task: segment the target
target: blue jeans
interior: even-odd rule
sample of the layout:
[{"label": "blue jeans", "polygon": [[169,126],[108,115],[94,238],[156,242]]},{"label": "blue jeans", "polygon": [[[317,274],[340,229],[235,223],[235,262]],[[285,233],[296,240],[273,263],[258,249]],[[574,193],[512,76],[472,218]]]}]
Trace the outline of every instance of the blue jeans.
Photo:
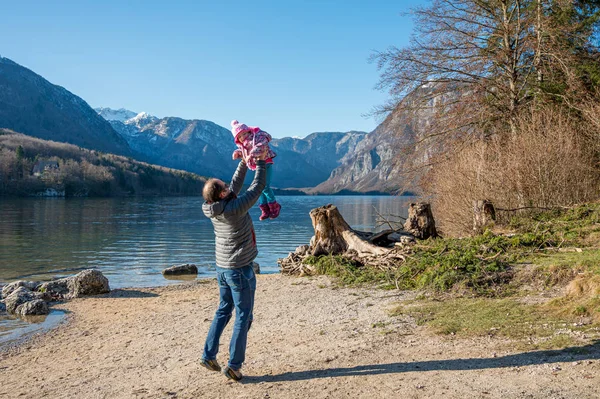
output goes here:
[{"label": "blue jeans", "polygon": [[273,164],[266,164],[266,183],[265,187],[260,196],[258,201],[259,205],[262,205],[274,202],[276,201],[275,194],[271,188],[272,170]]},{"label": "blue jeans", "polygon": [[236,316],[229,348],[230,357],[228,366],[238,371],[244,363],[247,340],[247,335],[253,320],[253,309],[256,286],[256,278],[251,264],[245,267],[234,269],[229,269],[217,267],[217,277],[220,293],[220,303],[208,333],[204,349],[203,359],[215,360],[219,349],[219,342],[222,332],[231,318],[234,306],[236,311]]}]

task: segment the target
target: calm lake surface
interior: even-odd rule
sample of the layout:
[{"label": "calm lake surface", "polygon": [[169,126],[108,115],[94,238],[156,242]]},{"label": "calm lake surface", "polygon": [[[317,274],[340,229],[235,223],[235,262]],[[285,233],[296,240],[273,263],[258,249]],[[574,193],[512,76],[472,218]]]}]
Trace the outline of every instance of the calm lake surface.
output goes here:
[{"label": "calm lake surface", "polygon": [[[201,209],[202,201],[199,197],[171,198],[47,199],[0,199],[0,284],[20,279],[44,280],[71,275],[88,268],[96,268],[106,275],[112,288],[155,286],[179,282],[165,279],[161,273],[164,268],[175,264],[192,263],[198,265],[200,278],[214,275],[214,235],[211,222],[203,214]],[[354,228],[366,231],[374,230],[378,214],[406,215],[408,197],[374,196],[281,196],[282,212],[276,220],[258,221],[259,209],[255,206],[251,211],[256,232],[259,255],[256,261],[260,263],[263,273],[278,272],[277,259],[285,256],[299,245],[307,244],[314,232],[309,215],[311,209],[330,203],[336,205],[347,222]]]},{"label": "calm lake surface", "polygon": [[[202,214],[202,197],[163,197],[159,198],[55,199],[12,199],[0,198],[0,284],[20,279],[35,280],[49,280],[74,274],[84,269],[97,268],[109,279],[111,288],[156,286],[177,283],[182,280],[166,280],[161,273],[162,269],[176,264],[193,263],[199,267],[199,278],[214,276],[214,235],[211,222]],[[347,222],[357,230],[374,231],[379,214],[406,216],[410,197],[372,196],[279,196],[283,211],[278,218],[261,222],[257,219],[261,211],[255,206],[251,211],[256,232],[259,255],[257,259],[263,273],[278,273],[277,259],[284,257],[298,246],[307,244],[314,232],[309,215],[311,209],[330,203],[336,205]],[[0,342],[7,331],[24,323],[0,317]]]}]

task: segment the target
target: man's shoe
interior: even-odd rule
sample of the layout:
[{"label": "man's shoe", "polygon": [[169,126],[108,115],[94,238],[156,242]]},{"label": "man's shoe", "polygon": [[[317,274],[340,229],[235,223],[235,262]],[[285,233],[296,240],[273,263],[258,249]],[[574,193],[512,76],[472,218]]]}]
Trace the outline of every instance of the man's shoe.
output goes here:
[{"label": "man's shoe", "polygon": [[221,367],[218,363],[216,359],[212,360],[201,359],[201,365],[209,370],[214,371],[221,371]]},{"label": "man's shoe", "polygon": [[243,377],[241,370],[234,370],[228,366],[224,368],[223,373],[226,377],[232,380],[237,381],[241,380]]}]

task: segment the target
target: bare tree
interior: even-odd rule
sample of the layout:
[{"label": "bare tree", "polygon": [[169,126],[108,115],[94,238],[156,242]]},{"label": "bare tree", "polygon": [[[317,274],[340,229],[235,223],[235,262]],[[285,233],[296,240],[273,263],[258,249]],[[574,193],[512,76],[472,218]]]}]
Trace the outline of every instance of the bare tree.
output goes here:
[{"label": "bare tree", "polygon": [[[438,123],[428,126],[425,138],[449,136],[453,139],[475,134],[479,137],[509,130],[514,133],[514,123],[519,112],[543,92],[569,100],[582,89],[581,83],[593,76],[600,80],[596,34],[600,15],[600,1],[593,0],[432,0],[429,5],[413,9],[415,31],[408,46],[401,48],[392,47],[385,51],[376,53],[372,57],[382,72],[378,88],[389,90],[392,98],[380,111],[389,112],[399,106],[406,110],[430,109]],[[402,101],[408,93],[419,91],[410,101]]]},{"label": "bare tree", "polygon": [[[415,31],[408,46],[401,48],[393,47],[373,55],[381,71],[379,88],[389,90],[392,100],[379,111],[415,115],[411,124],[416,133],[414,141],[400,151],[396,161],[408,182],[420,177],[423,194],[439,197],[443,192],[446,209],[470,209],[473,199],[493,198],[499,203],[514,203],[520,207],[530,202],[554,205],[593,198],[598,192],[598,180],[587,177],[598,174],[600,154],[600,121],[598,104],[600,97],[600,0],[432,0],[428,5],[414,9]],[[582,179],[571,183],[555,170],[574,156],[568,168]],[[556,127],[544,119],[553,115],[562,115],[551,120],[561,122],[561,135],[551,130]],[[560,146],[546,146],[551,132]],[[518,176],[510,173],[513,165],[522,165]],[[507,168],[499,174],[489,173],[501,166]],[[580,188],[583,180],[590,190]],[[464,218],[469,225],[472,219]],[[511,161],[499,163],[499,159]]]},{"label": "bare tree", "polygon": [[407,104],[406,108],[415,109],[436,106],[436,114],[444,120],[444,124],[429,132],[431,137],[455,133],[463,134],[473,132],[470,127],[478,126],[477,131],[489,131],[496,122],[510,124],[520,107],[529,101],[531,94],[527,85],[535,64],[536,34],[531,28],[531,0],[433,0],[428,7],[420,7],[413,10],[416,31],[407,47],[399,49],[394,47],[374,55],[382,74],[379,88],[391,90],[393,105],[407,94],[423,87],[428,88],[418,99]]}]

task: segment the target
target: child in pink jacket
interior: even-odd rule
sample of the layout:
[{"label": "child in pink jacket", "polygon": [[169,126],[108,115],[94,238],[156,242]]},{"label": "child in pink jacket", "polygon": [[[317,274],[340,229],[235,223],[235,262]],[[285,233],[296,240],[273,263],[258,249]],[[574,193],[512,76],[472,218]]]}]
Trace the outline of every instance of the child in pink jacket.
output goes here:
[{"label": "child in pink jacket", "polygon": [[255,157],[263,153],[267,153],[266,162],[266,185],[259,199],[259,207],[262,213],[259,218],[261,221],[269,218],[273,219],[279,216],[281,206],[277,201],[270,185],[272,176],[272,171],[273,159],[277,154],[271,149],[268,143],[271,141],[271,137],[267,132],[263,131],[258,127],[250,127],[235,120],[232,120],[231,124],[234,140],[238,148],[232,154],[233,159],[243,158],[247,165],[251,170],[255,170],[256,166]]}]

